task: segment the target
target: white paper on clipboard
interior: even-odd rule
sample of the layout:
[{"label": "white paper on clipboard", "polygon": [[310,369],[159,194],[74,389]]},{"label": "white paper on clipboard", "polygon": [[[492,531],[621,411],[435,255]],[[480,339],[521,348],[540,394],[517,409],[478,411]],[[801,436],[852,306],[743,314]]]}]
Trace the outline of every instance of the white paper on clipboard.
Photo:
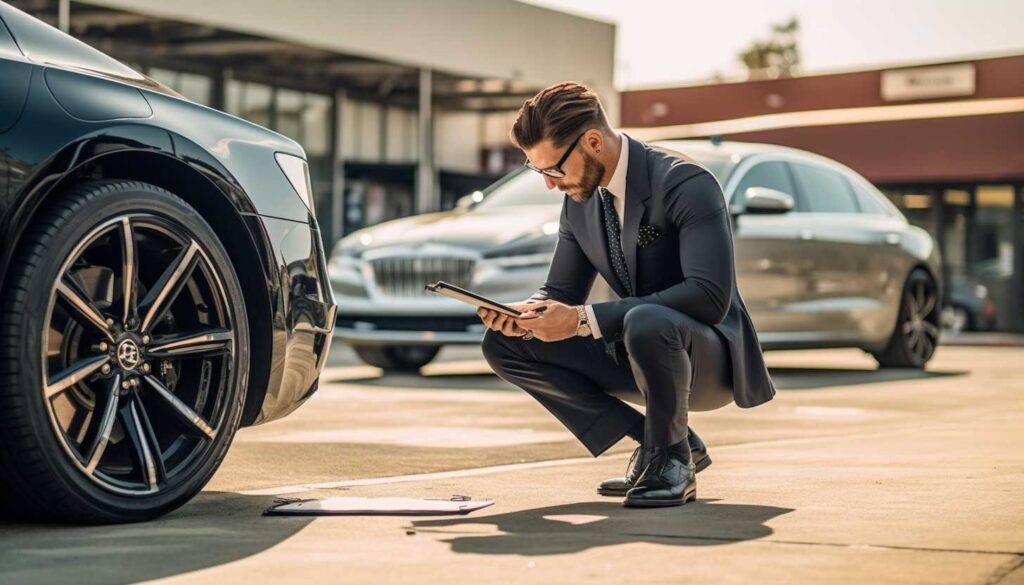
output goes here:
[{"label": "white paper on clipboard", "polygon": [[443,281],[438,281],[437,283],[425,285],[425,290],[446,296],[465,303],[478,307],[486,308],[513,317],[518,317],[522,315],[522,312],[500,303]]}]

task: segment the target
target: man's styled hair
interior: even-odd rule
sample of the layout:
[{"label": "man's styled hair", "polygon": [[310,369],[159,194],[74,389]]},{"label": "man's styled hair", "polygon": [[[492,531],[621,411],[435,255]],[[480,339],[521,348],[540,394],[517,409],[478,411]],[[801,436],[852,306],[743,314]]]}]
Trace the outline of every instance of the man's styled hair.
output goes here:
[{"label": "man's styled hair", "polygon": [[563,82],[544,89],[523,104],[510,131],[510,138],[515,145],[521,149],[528,149],[549,138],[555,147],[563,147],[573,140],[583,132],[592,128],[609,131],[610,126],[597,94],[586,85],[576,82]]}]

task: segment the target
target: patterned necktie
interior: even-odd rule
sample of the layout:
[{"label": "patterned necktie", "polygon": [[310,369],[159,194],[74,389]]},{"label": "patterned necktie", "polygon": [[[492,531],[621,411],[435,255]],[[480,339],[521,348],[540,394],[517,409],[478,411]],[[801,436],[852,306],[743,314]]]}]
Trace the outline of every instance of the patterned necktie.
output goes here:
[{"label": "patterned necktie", "polygon": [[602,205],[607,247],[613,270],[618,278],[620,283],[629,296],[634,296],[624,255],[621,245],[621,235],[619,222],[612,198],[613,196],[607,189],[599,188],[599,192]]}]

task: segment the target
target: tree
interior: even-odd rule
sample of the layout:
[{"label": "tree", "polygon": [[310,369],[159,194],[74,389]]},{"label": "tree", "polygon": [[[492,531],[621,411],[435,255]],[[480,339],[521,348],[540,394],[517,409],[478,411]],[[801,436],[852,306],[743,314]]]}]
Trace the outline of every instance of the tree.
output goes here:
[{"label": "tree", "polygon": [[772,35],[766,39],[756,39],[744,50],[738,56],[739,60],[745,65],[748,71],[748,79],[768,79],[793,76],[798,70],[800,59],[798,44],[799,25],[798,20],[794,15],[789,21],[782,24],[772,24]]}]

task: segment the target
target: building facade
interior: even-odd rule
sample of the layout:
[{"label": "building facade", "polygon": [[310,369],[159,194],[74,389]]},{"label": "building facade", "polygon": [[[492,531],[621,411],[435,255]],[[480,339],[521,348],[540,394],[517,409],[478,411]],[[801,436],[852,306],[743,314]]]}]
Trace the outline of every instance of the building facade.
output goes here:
[{"label": "building facade", "polygon": [[943,257],[948,299],[970,296],[983,308],[969,327],[1024,332],[1024,54],[804,77],[632,91],[621,94],[622,124],[634,134],[646,139],[715,137],[731,140],[779,144],[819,153],[849,165],[877,185],[914,223],[928,230],[937,240]]},{"label": "building facade", "polygon": [[604,95],[611,115],[617,118],[617,96],[612,86],[615,26],[510,0],[433,0],[427,3],[416,0],[293,0],[286,2],[263,0],[89,0],[14,0],[10,3],[124,62],[195,101],[272,128],[302,143],[309,158],[317,211],[326,246],[355,229],[396,217],[452,208],[457,198],[487,185],[519,161],[509,157],[508,129],[515,110],[539,89],[570,78],[588,83]]}]

